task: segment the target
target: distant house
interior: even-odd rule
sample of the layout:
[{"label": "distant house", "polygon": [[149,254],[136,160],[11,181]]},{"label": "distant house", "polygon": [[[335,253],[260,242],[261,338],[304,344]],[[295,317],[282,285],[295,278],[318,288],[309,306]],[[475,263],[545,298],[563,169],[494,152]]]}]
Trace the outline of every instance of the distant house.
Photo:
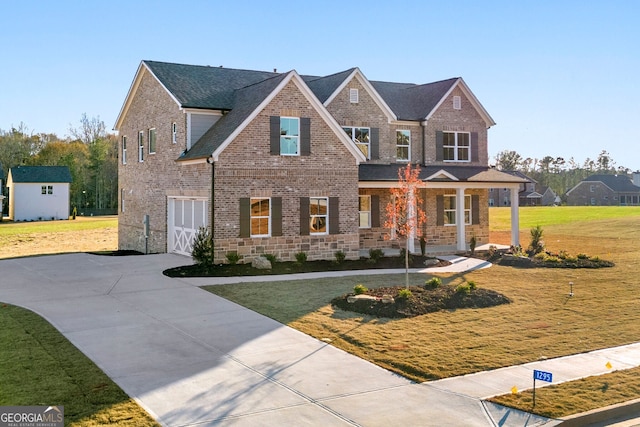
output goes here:
[{"label": "distant house", "polygon": [[[520,206],[528,206],[551,205],[558,203],[559,199],[555,192],[550,187],[539,186],[537,181],[519,171],[501,171],[514,176],[522,180],[518,192],[518,200]],[[511,206],[512,202],[512,195],[511,189],[505,187],[503,188],[491,188],[489,191],[489,206]]]},{"label": "distant house", "polygon": [[20,166],[9,169],[7,184],[9,195],[9,217],[15,221],[69,219],[69,188],[72,180],[69,168],[65,166]]},{"label": "distant house", "polygon": [[586,205],[599,206],[606,206],[610,205],[619,206],[635,206],[640,205],[640,172],[634,172],[633,177],[633,181],[627,175],[593,175],[588,177],[579,183],[567,192],[567,204],[574,206]]}]

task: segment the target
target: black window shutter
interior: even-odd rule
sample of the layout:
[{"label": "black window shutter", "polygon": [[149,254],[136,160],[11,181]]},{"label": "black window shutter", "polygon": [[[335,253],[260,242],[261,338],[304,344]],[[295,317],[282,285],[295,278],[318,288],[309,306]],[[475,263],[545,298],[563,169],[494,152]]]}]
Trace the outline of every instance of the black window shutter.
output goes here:
[{"label": "black window shutter", "polygon": [[340,234],[339,225],[339,197],[329,197],[329,234]]},{"label": "black window shutter", "polygon": [[305,156],[310,156],[311,152],[310,118],[300,118],[300,141],[301,145],[300,150],[300,155]]},{"label": "black window shutter", "polygon": [[371,128],[370,131],[370,159],[375,160],[375,159],[379,159],[379,128]]},{"label": "black window shutter", "polygon": [[271,223],[271,236],[282,236],[282,197],[271,197],[271,216],[272,214]]},{"label": "black window shutter", "polygon": [[441,131],[436,131],[436,161],[443,161],[443,132]]},{"label": "black window shutter", "polygon": [[300,235],[309,235],[310,233],[309,226],[310,228],[310,201],[308,197],[300,197]]},{"label": "black window shutter", "polygon": [[478,162],[479,160],[479,156],[478,137],[478,133],[476,132],[471,132],[470,137],[471,161],[474,162]]},{"label": "black window shutter", "polygon": [[251,231],[251,225],[250,198],[240,198],[240,204],[239,202],[240,210],[240,237],[250,237]]},{"label": "black window shutter", "polygon": [[472,195],[471,200],[472,204],[471,208],[472,222],[473,225],[479,225],[480,223],[480,199],[479,195]]},{"label": "black window shutter", "polygon": [[444,226],[444,197],[443,195],[440,195],[436,196],[436,207],[437,211],[436,218],[436,225],[439,226]]},{"label": "black window shutter", "polygon": [[280,155],[280,116],[270,116],[270,151],[271,155]]},{"label": "black window shutter", "polygon": [[380,227],[380,219],[379,200],[379,196],[375,195],[371,195],[371,227]]}]

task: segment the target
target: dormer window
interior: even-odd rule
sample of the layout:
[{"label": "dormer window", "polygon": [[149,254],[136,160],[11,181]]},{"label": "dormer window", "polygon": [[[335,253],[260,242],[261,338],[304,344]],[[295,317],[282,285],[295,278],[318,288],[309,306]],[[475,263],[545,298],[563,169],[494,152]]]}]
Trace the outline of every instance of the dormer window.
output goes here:
[{"label": "dormer window", "polygon": [[349,93],[350,103],[355,104],[357,104],[359,101],[359,90],[357,89],[353,89],[353,88],[349,90]]}]

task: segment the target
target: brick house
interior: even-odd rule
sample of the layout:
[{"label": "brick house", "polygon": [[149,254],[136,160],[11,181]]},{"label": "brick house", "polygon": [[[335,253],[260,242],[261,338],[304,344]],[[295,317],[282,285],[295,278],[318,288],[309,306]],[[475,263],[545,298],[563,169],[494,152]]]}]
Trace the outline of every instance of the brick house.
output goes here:
[{"label": "brick house", "polygon": [[[496,186],[516,188],[523,179],[488,168],[487,130],[494,122],[460,77],[424,85],[369,81],[358,68],[327,76],[301,76],[295,71],[279,73],[142,61],[115,124],[120,140],[119,183],[122,191],[119,203],[119,249],[190,254],[192,240],[200,225],[213,228],[216,261],[224,261],[226,253],[234,251],[248,259],[267,252],[283,260],[292,260],[296,252],[305,251],[310,259],[331,259],[339,249],[350,258],[357,258],[361,250],[393,246],[386,238],[391,233],[382,227],[390,189],[398,181],[398,170],[409,162],[422,165],[421,174],[427,216],[426,237],[428,246],[464,249],[472,234],[482,243],[488,241],[487,189]],[[512,241],[518,242],[517,203],[512,211]],[[148,233],[142,220],[148,218]]]},{"label": "brick house", "polygon": [[599,206],[635,206],[640,205],[640,172],[633,172],[633,180],[624,175],[593,175],[588,177],[580,182],[566,193],[567,204],[574,206],[586,205]]},{"label": "brick house", "polygon": [[[550,187],[541,186],[536,180],[519,171],[502,171],[505,173],[513,175],[524,180],[520,185],[518,189],[519,206],[549,206],[560,203],[558,196]],[[511,189],[502,187],[504,188],[489,188],[489,207],[510,206],[512,198]]]}]

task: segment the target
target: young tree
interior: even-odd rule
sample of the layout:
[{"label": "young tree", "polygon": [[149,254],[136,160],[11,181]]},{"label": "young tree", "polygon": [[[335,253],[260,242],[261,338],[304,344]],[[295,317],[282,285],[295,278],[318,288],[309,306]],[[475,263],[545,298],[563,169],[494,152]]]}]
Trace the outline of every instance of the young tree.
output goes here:
[{"label": "young tree", "polygon": [[420,171],[420,167],[416,165],[407,164],[406,167],[398,169],[398,183],[397,187],[391,189],[391,199],[386,208],[386,219],[383,226],[391,230],[389,238],[392,238],[392,233],[405,239],[405,284],[407,289],[409,286],[408,270],[409,250],[409,241],[417,236],[423,237],[423,226],[426,221],[426,214],[422,208],[423,202],[420,192],[420,186],[422,182],[419,178]]}]

